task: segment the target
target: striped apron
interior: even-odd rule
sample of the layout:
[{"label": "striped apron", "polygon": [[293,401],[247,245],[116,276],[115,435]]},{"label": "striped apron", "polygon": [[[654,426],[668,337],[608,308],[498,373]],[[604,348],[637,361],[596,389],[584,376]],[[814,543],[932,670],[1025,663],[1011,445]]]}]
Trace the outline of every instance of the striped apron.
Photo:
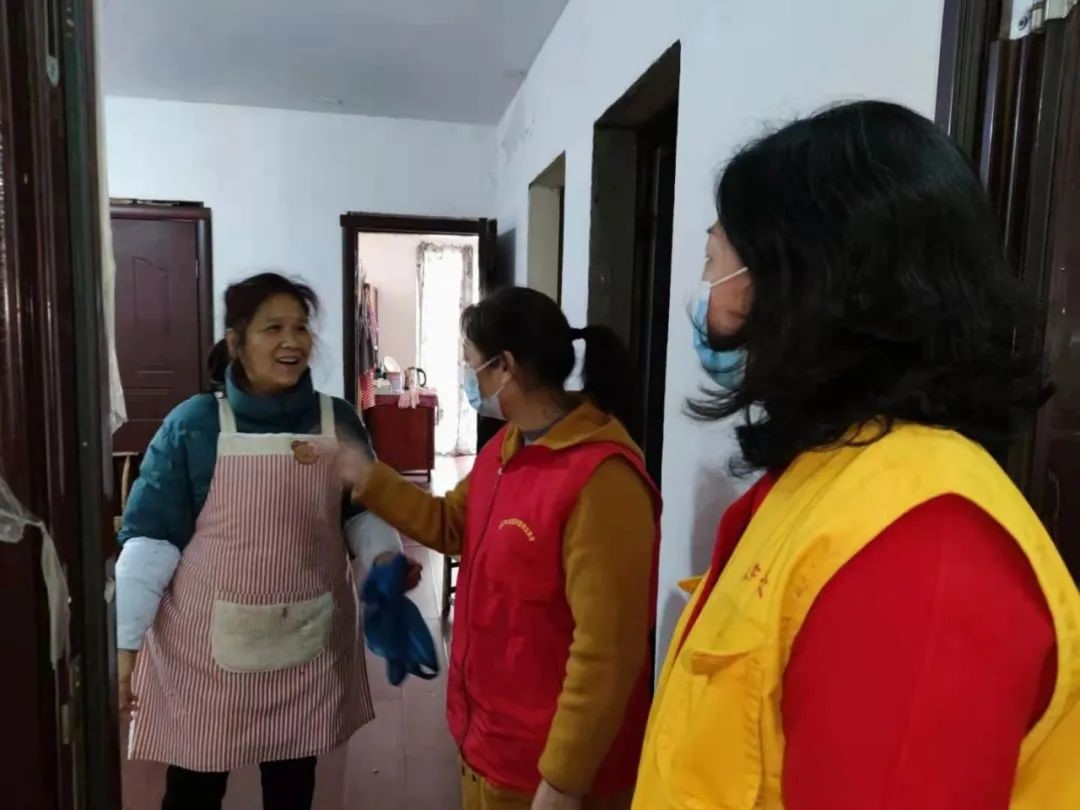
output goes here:
[{"label": "striped apron", "polygon": [[161,762],[196,771],[226,772],[249,764],[314,756],[345,743],[373,714],[365,665],[354,582],[341,527],[342,488],[334,464],[335,431],[331,398],[321,395],[321,436],[240,434],[227,399],[219,395],[220,430],[214,474],[207,500],[139,656],[133,677],[133,690],[140,702],[130,730],[129,758]]}]

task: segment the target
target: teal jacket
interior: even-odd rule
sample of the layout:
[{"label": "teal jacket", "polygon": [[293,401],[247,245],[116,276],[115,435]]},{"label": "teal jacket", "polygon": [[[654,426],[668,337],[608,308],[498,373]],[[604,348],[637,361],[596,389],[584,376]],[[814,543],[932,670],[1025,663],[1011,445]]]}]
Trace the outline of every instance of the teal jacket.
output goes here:
[{"label": "teal jacket", "polygon": [[[121,544],[130,538],[141,537],[168,541],[182,551],[193,535],[196,520],[205,503],[215,468],[218,437],[220,430],[218,406],[214,394],[201,394],[179,405],[167,416],[146,452],[138,478],[132,486],[118,539]],[[237,429],[243,433],[318,433],[320,424],[319,398],[308,372],[294,390],[275,396],[257,396],[246,393],[235,384],[231,372],[227,375],[225,392],[237,418]],[[370,446],[368,434],[357,411],[346,402],[335,398],[333,403],[337,435]],[[362,506],[353,504],[347,491],[343,491],[343,523],[364,511]]]}]

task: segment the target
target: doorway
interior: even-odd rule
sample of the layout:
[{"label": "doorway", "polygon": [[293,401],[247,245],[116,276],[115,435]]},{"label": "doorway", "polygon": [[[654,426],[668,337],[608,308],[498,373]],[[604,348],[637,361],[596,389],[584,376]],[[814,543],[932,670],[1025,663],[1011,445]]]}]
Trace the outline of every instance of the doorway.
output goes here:
[{"label": "doorway", "polygon": [[[495,219],[462,219],[354,213],[341,216],[342,250],[342,343],[345,355],[345,389],[347,400],[363,410],[378,456],[401,471],[430,477],[435,464],[437,421],[435,413],[416,415],[396,414],[402,408],[379,407],[378,392],[365,390],[375,384],[376,370],[390,354],[402,370],[421,368],[427,380],[429,389],[438,379],[443,390],[433,394],[455,407],[444,409],[447,420],[442,435],[464,435],[468,449],[480,449],[501,425],[475,416],[460,400],[460,385],[447,392],[461,368],[447,365],[439,334],[457,351],[461,344],[458,327],[462,304],[493,292],[505,283],[498,269]],[[427,351],[423,349],[423,304],[421,292],[428,288]],[[442,370],[425,368],[416,361],[430,356]],[[429,397],[417,396],[419,406],[437,407]],[[403,428],[401,420],[410,415],[414,422]],[[472,426],[464,427],[464,419],[476,424],[474,441]],[[453,450],[444,437],[444,449]],[[387,379],[392,392],[396,381]]]},{"label": "doorway", "polygon": [[561,305],[562,299],[564,219],[565,201],[565,154],[562,154],[538,176],[529,187],[529,213],[527,282],[529,287],[543,293]]},{"label": "doorway", "polygon": [[462,309],[478,301],[478,235],[375,233],[363,231],[356,234],[360,297],[359,364],[355,394],[380,458],[404,474],[420,474],[429,479],[438,457],[475,457],[477,424],[461,390],[462,359],[458,325]]},{"label": "doorway", "polygon": [[661,482],[667,343],[669,312],[681,45],[674,45],[597,121],[594,130],[592,218],[589,281],[589,322],[611,326],[627,344],[639,373],[636,389],[640,392],[628,429],[644,451],[647,469],[658,486]]}]

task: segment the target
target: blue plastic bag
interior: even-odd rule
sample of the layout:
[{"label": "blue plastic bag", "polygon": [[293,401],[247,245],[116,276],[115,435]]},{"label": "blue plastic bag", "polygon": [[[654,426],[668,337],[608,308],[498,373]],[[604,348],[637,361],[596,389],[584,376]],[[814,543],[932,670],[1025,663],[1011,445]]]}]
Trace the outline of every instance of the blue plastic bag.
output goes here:
[{"label": "blue plastic bag", "polygon": [[439,660],[430,631],[418,608],[405,594],[405,583],[410,561],[403,555],[399,555],[388,564],[374,566],[365,580],[361,590],[362,612],[367,648],[387,661],[387,671],[389,682],[397,687],[410,674],[429,681],[439,674]]}]

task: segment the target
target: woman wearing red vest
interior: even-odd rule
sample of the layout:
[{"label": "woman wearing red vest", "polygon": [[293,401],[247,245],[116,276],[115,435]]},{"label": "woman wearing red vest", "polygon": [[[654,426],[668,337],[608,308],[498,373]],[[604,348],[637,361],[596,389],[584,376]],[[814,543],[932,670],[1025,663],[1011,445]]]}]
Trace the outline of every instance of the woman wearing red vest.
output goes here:
[{"label": "woman wearing red vest", "polygon": [[895,104],[864,102],[840,106],[789,126],[741,150],[726,168],[717,191],[718,223],[710,230],[694,347],[717,385],[691,409],[704,420],[738,416],[739,470],[764,474],[721,520],[712,566],[706,576],[686,584],[693,597],[675,634],[654,702],[634,805],[635,810],[708,808],[792,810],[1080,808],[1080,596],[1047,532],[991,454],[1002,457],[1049,394],[1034,338],[1039,321],[1002,253],[999,228],[978,179],[961,151],[933,123]]},{"label": "woman wearing red vest", "polygon": [[[347,463],[362,504],[407,535],[442,553],[461,556],[448,688],[448,720],[463,759],[464,810],[571,810],[628,808],[648,712],[660,500],[644,468],[641,453],[619,419],[634,398],[633,369],[627,353],[611,331],[600,326],[573,330],[555,302],[534,290],[506,289],[468,309],[462,317],[466,394],[481,414],[507,420],[508,426],[482,449],[471,475],[444,498],[429,496],[380,463],[372,466],[361,452]],[[563,386],[575,366],[575,340],[585,341],[584,394],[567,392]]]}]

